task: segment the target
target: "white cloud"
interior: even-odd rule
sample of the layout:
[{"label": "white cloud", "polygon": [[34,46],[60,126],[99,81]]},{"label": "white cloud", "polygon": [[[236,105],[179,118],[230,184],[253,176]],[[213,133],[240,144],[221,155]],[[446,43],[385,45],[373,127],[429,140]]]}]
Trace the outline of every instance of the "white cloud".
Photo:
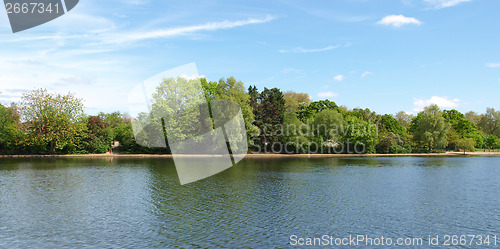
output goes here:
[{"label": "white cloud", "polygon": [[492,68],[500,68],[500,63],[487,63],[486,66]]},{"label": "white cloud", "polygon": [[373,73],[368,71],[366,72],[364,72],[361,76],[361,77],[365,77],[369,75],[372,75]]},{"label": "white cloud", "polygon": [[433,6],[433,8],[439,9],[443,8],[450,7],[463,3],[473,1],[471,0],[423,0],[427,3]]},{"label": "white cloud", "polygon": [[257,19],[259,18],[250,18],[245,20],[231,21],[226,20],[221,22],[212,22],[204,24],[198,25],[189,26],[166,29],[162,29],[150,31],[138,31],[136,32],[112,34],[110,38],[111,43],[117,43],[137,41],[149,39],[165,38],[185,35],[189,35],[201,31],[214,31],[223,29],[227,29],[253,24],[257,24],[266,23],[271,21],[276,18],[268,14],[265,18]]},{"label": "white cloud", "polygon": [[335,75],[334,80],[339,81],[345,80],[343,79],[346,78],[342,75],[340,74],[336,76]]},{"label": "white cloud", "polygon": [[[227,20],[219,22],[212,22],[201,24],[164,29],[160,29],[129,31],[116,31],[116,26],[113,22],[103,18],[82,14],[78,15],[72,14],[70,19],[65,18],[49,23],[61,30],[66,31],[67,27],[82,26],[82,30],[92,31],[93,35],[73,34],[60,33],[45,35],[27,35],[20,37],[10,38],[6,40],[0,40],[3,42],[14,42],[47,41],[62,45],[66,44],[66,40],[72,40],[74,44],[77,42],[82,43],[88,47],[99,47],[101,51],[97,53],[104,52],[114,51],[125,47],[115,45],[126,45],[135,42],[151,39],[170,38],[182,36],[195,36],[204,31],[214,31],[235,28],[248,25],[267,23],[277,18],[269,14],[262,18],[250,18],[242,20],[231,21]],[[80,23],[84,23],[83,27]]]},{"label": "white cloud", "polygon": [[338,48],[339,46],[340,45],[337,45],[333,46],[329,46],[324,48],[312,49],[305,49],[301,47],[299,47],[289,50],[279,50],[280,53],[305,53],[318,52],[322,52]]},{"label": "white cloud", "polygon": [[377,24],[386,25],[396,27],[398,28],[404,25],[411,24],[421,25],[423,23],[422,22],[412,17],[406,17],[402,15],[390,15],[381,19]]},{"label": "white cloud", "polygon": [[331,91],[326,91],[328,92],[321,92],[316,95],[321,98],[337,97],[338,95],[339,94]]},{"label": "white cloud", "polygon": [[424,108],[434,104],[438,105],[441,108],[454,108],[459,106],[460,99],[450,99],[447,97],[432,96],[430,99],[415,99],[414,102],[414,107],[413,111],[417,111],[418,112],[423,110]]}]

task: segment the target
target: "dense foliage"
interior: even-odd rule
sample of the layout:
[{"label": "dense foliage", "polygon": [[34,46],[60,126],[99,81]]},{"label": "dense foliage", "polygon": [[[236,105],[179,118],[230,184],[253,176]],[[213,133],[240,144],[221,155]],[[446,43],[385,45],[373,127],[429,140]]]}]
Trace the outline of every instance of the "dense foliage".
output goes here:
[{"label": "dense foliage", "polygon": [[[463,114],[456,110],[441,110],[435,105],[427,107],[416,115],[400,112],[394,115],[380,115],[368,109],[339,107],[335,102],[329,100],[311,101],[308,94],[290,91],[284,92],[277,88],[265,88],[261,91],[252,85],[246,90],[242,82],[231,77],[214,82],[200,79],[202,88],[197,87],[179,92],[177,86],[196,85],[194,81],[181,78],[175,79],[163,79],[164,88],[158,88],[153,97],[152,111],[161,112],[165,119],[157,121],[162,134],[167,134],[177,141],[190,138],[183,135],[187,130],[189,134],[215,126],[209,115],[200,124],[182,123],[183,119],[171,117],[166,114],[176,115],[176,104],[168,96],[175,94],[186,103],[196,106],[192,99],[195,95],[204,96],[209,106],[217,101],[229,100],[237,103],[241,108],[245,124],[249,151],[255,153],[395,153],[430,152],[449,150],[473,151],[477,149],[500,149],[500,112],[488,107],[485,114],[470,112]],[[76,98],[73,94],[54,94],[42,89],[25,92],[19,103],[8,106],[0,105],[0,154],[71,154],[106,153],[116,141],[120,146],[113,151],[123,153],[171,153],[168,147],[148,146],[141,146],[137,143],[134,134],[132,120],[126,113],[117,112],[86,116],[81,99]],[[184,112],[183,116],[200,112],[194,107],[193,112]],[[160,142],[166,138],[162,135],[154,137]]]}]

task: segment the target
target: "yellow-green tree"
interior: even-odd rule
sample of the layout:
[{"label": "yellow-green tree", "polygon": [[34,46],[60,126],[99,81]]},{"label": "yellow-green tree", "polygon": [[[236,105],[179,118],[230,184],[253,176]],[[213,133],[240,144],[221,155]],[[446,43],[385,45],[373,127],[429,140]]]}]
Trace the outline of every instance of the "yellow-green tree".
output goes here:
[{"label": "yellow-green tree", "polygon": [[79,133],[82,129],[83,123],[81,121],[84,116],[82,99],[76,98],[72,93],[64,94],[49,93],[46,89],[37,89],[23,94],[20,108],[22,120],[26,122],[27,136],[27,145],[32,148],[35,152],[50,151],[50,153],[54,153],[67,145],[75,143]]}]

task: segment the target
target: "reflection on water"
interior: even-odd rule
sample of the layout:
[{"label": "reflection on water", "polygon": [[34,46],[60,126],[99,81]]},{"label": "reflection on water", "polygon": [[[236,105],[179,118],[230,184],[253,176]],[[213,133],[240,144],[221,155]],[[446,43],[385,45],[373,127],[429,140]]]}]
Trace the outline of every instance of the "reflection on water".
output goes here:
[{"label": "reflection on water", "polygon": [[500,234],[500,214],[497,210],[500,205],[500,161],[498,157],[478,157],[474,158],[374,158],[286,159],[245,159],[239,164],[213,177],[183,186],[179,184],[174,165],[170,159],[129,159],[119,158],[112,161],[105,159],[0,159],[0,248],[41,248],[106,247],[111,248],[134,247],[165,247],[169,246],[190,247],[287,247],[290,235],[311,237],[324,235],[343,236],[362,234],[376,236],[409,237],[451,234]]}]

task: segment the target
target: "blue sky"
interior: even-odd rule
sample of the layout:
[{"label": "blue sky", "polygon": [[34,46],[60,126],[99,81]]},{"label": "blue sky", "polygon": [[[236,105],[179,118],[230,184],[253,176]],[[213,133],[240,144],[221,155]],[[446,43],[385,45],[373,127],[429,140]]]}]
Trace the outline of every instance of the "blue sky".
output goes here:
[{"label": "blue sky", "polygon": [[86,112],[92,114],[117,110],[124,112],[128,110],[127,95],[135,85],[160,72],[192,62],[196,63],[199,74],[212,81],[231,76],[244,82],[246,86],[255,85],[261,90],[266,86],[309,93],[313,100],[328,99],[345,106],[368,108],[378,113],[417,112],[427,105],[435,103],[446,109],[454,108],[464,112],[471,110],[483,113],[488,106],[499,109],[500,71],[500,2],[491,0],[390,0],[272,1],[158,1],[138,0],[106,1],[82,0],[73,10],[56,20],[29,30],[12,34],[7,16],[3,10],[0,15],[0,103],[5,104],[19,100],[21,91],[42,88],[64,93],[70,91],[85,100]]}]

